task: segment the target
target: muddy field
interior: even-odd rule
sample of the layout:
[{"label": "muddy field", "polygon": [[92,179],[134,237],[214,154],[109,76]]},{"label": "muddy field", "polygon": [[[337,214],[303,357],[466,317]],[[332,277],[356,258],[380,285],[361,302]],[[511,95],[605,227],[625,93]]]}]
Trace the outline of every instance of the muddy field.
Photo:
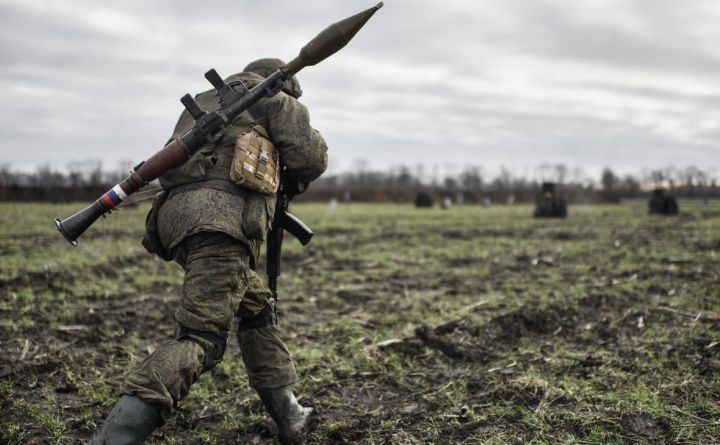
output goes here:
[{"label": "muddy field", "polygon": [[[648,217],[644,203],[615,206],[572,207],[567,221],[532,220],[529,206],[419,210],[404,206],[354,205],[330,209],[324,205],[299,205],[294,209],[318,232],[309,249],[288,241],[284,274],[281,280],[282,324],[303,381],[297,388],[301,401],[317,408],[318,414],[309,444],[605,444],[720,443],[720,204],[681,203],[682,215],[672,218]],[[56,233],[51,218],[72,214],[80,205],[1,204],[0,219],[0,444],[71,444],[86,441],[113,405],[123,374],[174,332],[172,313],[183,279],[179,267],[147,255],[139,244],[146,207],[123,210],[96,224],[74,249]],[[236,342],[232,340],[223,363],[202,377],[172,419],[153,437],[151,444],[273,444],[273,429],[246,380]]]}]

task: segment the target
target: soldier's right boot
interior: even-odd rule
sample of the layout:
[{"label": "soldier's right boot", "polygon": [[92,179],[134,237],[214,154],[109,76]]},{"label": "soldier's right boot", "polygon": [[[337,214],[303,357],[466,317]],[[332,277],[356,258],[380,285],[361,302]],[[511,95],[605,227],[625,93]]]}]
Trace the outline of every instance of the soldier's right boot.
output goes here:
[{"label": "soldier's right boot", "polygon": [[89,445],[141,445],[149,435],[163,423],[159,410],[152,405],[137,397],[125,395],[120,398],[108,416],[100,432],[95,435]]},{"label": "soldier's right boot", "polygon": [[277,427],[279,441],[281,445],[294,445],[302,443],[303,436],[309,424],[309,418],[312,412],[312,408],[305,408],[298,403],[289,385],[279,388],[267,389],[259,388],[257,391],[268,413],[273,419]]}]

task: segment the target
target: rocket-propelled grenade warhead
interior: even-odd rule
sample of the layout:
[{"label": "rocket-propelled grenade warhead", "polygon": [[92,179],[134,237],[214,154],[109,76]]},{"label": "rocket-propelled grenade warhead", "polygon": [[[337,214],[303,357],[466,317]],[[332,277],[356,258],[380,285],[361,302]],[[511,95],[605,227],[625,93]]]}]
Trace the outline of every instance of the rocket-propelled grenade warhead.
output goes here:
[{"label": "rocket-propelled grenade warhead", "polygon": [[300,54],[290,62],[281,68],[281,70],[287,79],[305,67],[315,65],[338,51],[344,47],[376,12],[383,6],[382,1],[375,6],[335,23],[331,25],[321,32],[301,49]]}]

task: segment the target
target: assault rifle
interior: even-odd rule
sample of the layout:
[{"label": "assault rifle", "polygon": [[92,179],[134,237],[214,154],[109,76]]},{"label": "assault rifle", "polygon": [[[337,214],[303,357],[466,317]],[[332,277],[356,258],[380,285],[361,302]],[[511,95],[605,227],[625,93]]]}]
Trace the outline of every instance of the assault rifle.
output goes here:
[{"label": "assault rifle", "polygon": [[284,82],[305,67],[315,65],[343,48],[384,3],[379,4],[331,25],[320,33],[302,48],[298,56],[280,68],[250,90],[236,89],[224,82],[213,68],[204,75],[217,91],[220,104],[219,110],[210,112],[203,110],[189,93],[180,100],[195,121],[195,126],[169,143],[151,157],[137,166],[130,175],[86,208],[63,220],[56,219],[55,224],[62,235],[73,245],[77,245],[77,239],[100,217],[110,212],[131,195],[147,184],[188,159],[206,144],[218,141],[226,134],[227,128],[233,119],[263,98],[273,96],[283,89]]},{"label": "assault rifle", "polygon": [[283,175],[277,195],[276,208],[271,229],[268,233],[266,259],[266,270],[268,277],[268,286],[273,294],[276,305],[278,300],[277,279],[281,271],[281,252],[284,235],[284,231],[288,231],[304,246],[308,244],[314,235],[313,231],[298,218],[288,211],[289,204],[293,197],[306,191],[307,184],[291,180]]}]

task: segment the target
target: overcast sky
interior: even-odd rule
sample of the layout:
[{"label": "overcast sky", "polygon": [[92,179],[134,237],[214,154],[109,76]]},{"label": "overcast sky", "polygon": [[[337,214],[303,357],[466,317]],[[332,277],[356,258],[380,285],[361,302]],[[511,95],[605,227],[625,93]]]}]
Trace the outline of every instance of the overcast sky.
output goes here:
[{"label": "overcast sky", "polygon": [[[481,165],[491,173],[503,165],[520,172],[542,163],[565,163],[594,173],[606,165],[624,173],[659,167],[695,165],[718,170],[720,163],[720,0],[386,0],[383,8],[344,50],[317,66],[308,68],[299,75],[314,126],[322,132],[330,147],[331,171],[345,171],[362,158],[375,167],[422,163],[451,171],[469,164]],[[181,109],[179,98],[186,93],[208,89],[203,73],[214,66],[224,77],[241,70],[250,60],[262,57],[293,58],[302,45],[329,24],[373,5],[373,0],[318,1],[264,1],[128,0],[108,2],[85,0],[0,0],[0,163],[27,170],[46,163],[63,169],[71,160],[102,159],[106,168],[115,168],[122,159],[138,163],[159,149],[167,139]]]}]

